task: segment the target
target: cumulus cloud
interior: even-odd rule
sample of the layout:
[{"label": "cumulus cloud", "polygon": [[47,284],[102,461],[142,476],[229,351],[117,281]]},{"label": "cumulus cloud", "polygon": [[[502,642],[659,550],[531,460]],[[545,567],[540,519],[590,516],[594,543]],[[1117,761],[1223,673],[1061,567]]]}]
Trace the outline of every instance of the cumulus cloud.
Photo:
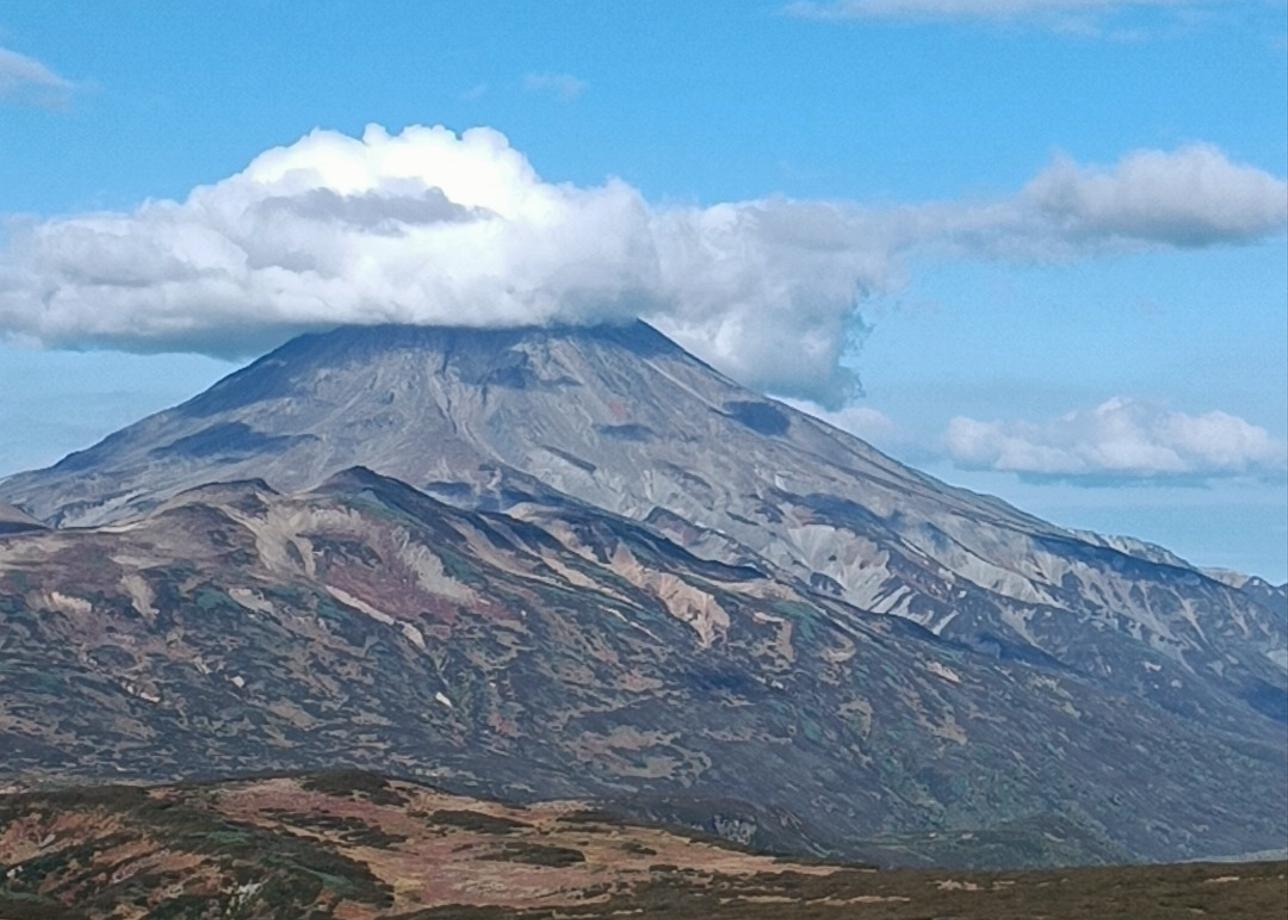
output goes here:
[{"label": "cumulus cloud", "polygon": [[1023,192],[1033,206],[1063,226],[1071,236],[1139,238],[1183,246],[1200,246],[1235,239],[1253,238],[1284,221],[1288,206],[1288,188],[1285,183],[1253,167],[1232,163],[1215,146],[1198,144],[1172,152],[1150,150],[1133,152],[1111,169],[1083,167],[1063,157],[1029,183]]},{"label": "cumulus cloud", "polygon": [[39,60],[0,46],[0,101],[45,107],[57,107],[67,104],[74,89],[72,82],[56,73]]},{"label": "cumulus cloud", "polygon": [[1219,410],[1192,416],[1137,399],[1116,396],[1089,410],[1076,410],[1044,423],[1013,421],[980,421],[962,416],[950,420],[944,440],[952,461],[963,468],[1007,471],[1029,476],[1066,478],[1075,481],[1205,479],[1224,476],[1281,476],[1288,466],[1288,444],[1271,436],[1265,429]]},{"label": "cumulus cloud", "polygon": [[587,88],[586,82],[572,75],[563,73],[527,73],[523,80],[524,89],[530,92],[541,93],[550,95],[562,102],[569,102],[580,96]]},{"label": "cumulus cloud", "polygon": [[341,324],[393,322],[487,326],[648,320],[706,360],[748,385],[838,408],[857,392],[858,380],[840,360],[863,327],[858,312],[864,296],[900,285],[910,253],[924,251],[941,258],[1016,259],[1072,258],[1109,249],[1246,242],[1281,230],[1288,216],[1284,181],[1204,147],[1134,153],[1107,169],[1058,160],[1013,196],[999,200],[869,207],[853,202],[771,198],[697,206],[656,205],[618,178],[591,187],[545,181],[500,132],[480,127],[458,135],[445,128],[412,126],[397,135],[372,125],[358,138],[323,130],[257,156],[241,173],[192,190],[183,201],[152,200],[130,210],[11,222],[0,258],[0,333],[50,346],[197,351],[225,356],[249,355],[300,331]]}]

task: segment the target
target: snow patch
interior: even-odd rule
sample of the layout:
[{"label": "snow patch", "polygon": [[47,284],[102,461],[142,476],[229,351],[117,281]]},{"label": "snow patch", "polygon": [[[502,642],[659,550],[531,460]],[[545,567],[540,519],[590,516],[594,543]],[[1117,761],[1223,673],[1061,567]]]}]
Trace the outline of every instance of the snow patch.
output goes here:
[{"label": "snow patch", "polygon": [[74,616],[88,616],[92,611],[92,604],[86,599],[64,594],[56,591],[42,593],[36,596],[32,606],[54,612],[59,612]]},{"label": "snow patch", "polygon": [[138,573],[131,573],[122,577],[120,581],[122,589],[126,591],[136,612],[148,622],[153,622],[158,612],[154,606],[155,596],[150,586]]},{"label": "snow patch", "polygon": [[417,627],[409,623],[400,623],[401,631],[405,637],[422,651],[426,651],[426,645],[423,634]]},{"label": "snow patch", "polygon": [[332,596],[343,604],[356,610],[385,625],[393,625],[397,622],[394,617],[375,608],[358,598],[338,588],[329,585],[325,587]]},{"label": "snow patch", "polygon": [[257,592],[251,589],[243,587],[235,587],[228,590],[228,594],[234,601],[244,608],[254,612],[269,614],[274,612],[272,604],[266,600]]},{"label": "snow patch", "polygon": [[956,685],[960,685],[961,679],[959,675],[952,669],[937,661],[931,661],[926,663],[927,670],[939,677],[947,681]]}]

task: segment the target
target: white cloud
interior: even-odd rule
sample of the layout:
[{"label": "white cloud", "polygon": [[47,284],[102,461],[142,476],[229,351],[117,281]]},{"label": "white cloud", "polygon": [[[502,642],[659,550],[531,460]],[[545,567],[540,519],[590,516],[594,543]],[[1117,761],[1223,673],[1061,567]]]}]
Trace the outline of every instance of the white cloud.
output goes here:
[{"label": "white cloud", "polygon": [[1288,210],[1288,189],[1284,182],[1250,166],[1231,163],[1218,148],[1200,143],[1171,152],[1148,150],[1131,153],[1111,169],[1083,167],[1062,157],[1025,187],[1024,194],[1034,206],[1065,227],[1072,236],[1112,236],[1155,240],[1181,246],[1193,246],[1261,235],[1267,227],[1282,223]]},{"label": "white cloud", "polygon": [[38,60],[6,48],[0,47],[0,101],[45,107],[57,107],[68,103],[75,84],[56,73]]},{"label": "white cloud", "polygon": [[1031,475],[1086,480],[1205,478],[1242,475],[1265,476],[1281,475],[1288,466],[1288,446],[1260,427],[1219,410],[1193,416],[1130,397],[1114,397],[1090,410],[1073,411],[1041,424],[1018,421],[980,421],[962,416],[951,419],[944,440],[950,456],[958,466],[969,469],[987,469]]},{"label": "white cloud", "polygon": [[541,93],[550,95],[562,102],[570,102],[584,93],[588,86],[586,82],[570,74],[558,73],[529,73],[524,76],[523,85],[524,89],[530,92]]},{"label": "white cloud", "polygon": [[620,179],[589,187],[544,181],[501,133],[483,127],[464,132],[415,126],[393,135],[373,125],[359,139],[324,130],[259,155],[240,173],[194,190],[182,201],[152,200],[131,210],[12,222],[0,258],[0,333],[55,347],[112,347],[130,350],[191,350],[224,356],[254,353],[299,331],[346,323],[396,322],[485,326],[646,319],[713,364],[750,386],[838,407],[857,391],[857,379],[839,361],[860,324],[857,312],[865,294],[898,287],[914,250],[941,258],[1014,259],[1071,258],[1120,248],[1245,242],[1280,231],[1288,217],[1284,182],[1205,147],[1133,154],[1106,170],[1059,160],[1013,197],[991,202],[943,202],[874,208],[855,203],[769,198],[699,207],[654,205]]}]

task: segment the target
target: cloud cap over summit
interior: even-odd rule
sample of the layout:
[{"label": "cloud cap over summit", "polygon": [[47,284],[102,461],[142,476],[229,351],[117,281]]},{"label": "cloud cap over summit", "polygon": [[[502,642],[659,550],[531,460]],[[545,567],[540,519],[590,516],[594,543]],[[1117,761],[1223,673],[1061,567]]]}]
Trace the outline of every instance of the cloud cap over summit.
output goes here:
[{"label": "cloud cap over summit", "polygon": [[620,178],[585,187],[547,180],[496,130],[411,126],[396,134],[372,124],[359,139],[323,129],[259,155],[242,172],[192,191],[183,201],[149,200],[131,210],[12,221],[0,260],[0,334],[55,347],[196,351],[224,355],[252,354],[299,331],[341,324],[406,323],[487,327],[648,320],[686,347],[748,385],[837,407],[858,390],[857,377],[841,360],[863,326],[858,312],[865,296],[900,286],[910,252],[925,249],[939,258],[1069,259],[1110,250],[1249,242],[1280,231],[1288,217],[1288,187],[1276,176],[1230,161],[1210,145],[1134,152],[1112,167],[1085,166],[1060,158],[1006,200],[937,202],[870,207],[854,202],[767,198],[700,206],[656,205]]}]

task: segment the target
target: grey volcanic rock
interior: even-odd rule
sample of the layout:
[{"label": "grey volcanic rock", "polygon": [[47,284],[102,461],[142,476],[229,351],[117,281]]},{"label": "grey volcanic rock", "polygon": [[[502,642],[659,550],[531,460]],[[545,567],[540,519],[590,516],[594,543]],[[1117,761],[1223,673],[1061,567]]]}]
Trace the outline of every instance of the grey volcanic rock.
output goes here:
[{"label": "grey volcanic rock", "polygon": [[44,525],[20,509],[4,503],[0,503],[0,535],[44,529]]},{"label": "grey volcanic rock", "polygon": [[862,609],[898,616],[994,657],[1069,669],[1216,727],[1254,735],[1281,730],[1288,713],[1288,619],[1274,592],[1256,592],[1199,570],[1167,551],[1140,541],[1069,531],[1027,515],[994,498],[957,489],[901,465],[856,438],[735,384],[642,323],[624,327],[482,330],[400,327],[349,328],[298,338],[174,409],[152,416],[51,467],[0,481],[0,497],[53,524],[85,526],[124,520],[202,482],[260,477],[283,492],[309,488],[348,466],[364,465],[460,506],[504,510],[519,502],[584,503],[644,522],[701,556],[782,574]]},{"label": "grey volcanic rock", "polygon": [[[778,472],[803,477],[811,487],[851,471],[917,488],[938,502],[941,485],[923,479],[864,445],[735,385],[642,324],[626,328],[479,330],[402,327],[346,328],[329,334],[300,337],[173,410],[162,412],[69,456],[49,470],[12,477],[0,487],[4,495],[43,519],[79,526],[110,522],[195,484],[252,470],[276,487],[291,490],[316,484],[340,469],[362,464],[415,484],[461,481],[463,471],[482,486],[496,465],[525,472],[569,494],[642,517],[665,502],[667,494],[705,489],[708,497],[744,500],[741,488],[760,488]],[[820,461],[841,465],[839,470],[815,469]]]}]

